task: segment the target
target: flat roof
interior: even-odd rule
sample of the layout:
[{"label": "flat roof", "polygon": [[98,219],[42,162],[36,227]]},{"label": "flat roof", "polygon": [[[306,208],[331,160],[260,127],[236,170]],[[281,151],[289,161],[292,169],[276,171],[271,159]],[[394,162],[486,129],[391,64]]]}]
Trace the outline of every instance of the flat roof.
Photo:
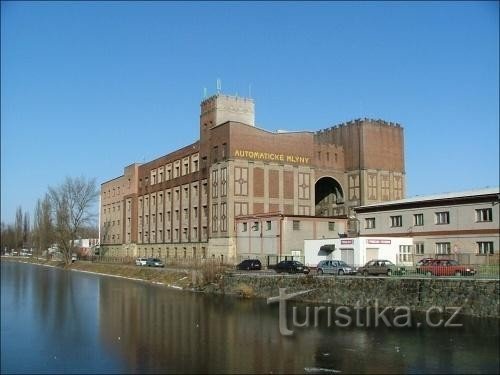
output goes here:
[{"label": "flat roof", "polygon": [[386,206],[406,204],[420,202],[440,200],[461,198],[487,195],[500,194],[500,187],[489,187],[485,188],[477,189],[458,192],[449,192],[437,194],[416,196],[403,199],[383,202],[356,207],[356,209],[361,209],[365,208]]}]

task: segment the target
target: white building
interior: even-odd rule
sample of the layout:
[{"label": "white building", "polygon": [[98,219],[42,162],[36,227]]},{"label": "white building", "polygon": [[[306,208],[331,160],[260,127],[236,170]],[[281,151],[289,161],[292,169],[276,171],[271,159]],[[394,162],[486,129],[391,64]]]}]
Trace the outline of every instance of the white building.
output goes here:
[{"label": "white building", "polygon": [[363,265],[367,262],[374,259],[382,259],[389,260],[396,264],[408,265],[412,265],[411,253],[413,245],[412,237],[347,237],[345,238],[338,238],[311,240],[304,240],[304,253],[305,257],[304,262],[307,266],[316,267],[320,260],[329,259],[345,261],[348,265],[358,266]]}]

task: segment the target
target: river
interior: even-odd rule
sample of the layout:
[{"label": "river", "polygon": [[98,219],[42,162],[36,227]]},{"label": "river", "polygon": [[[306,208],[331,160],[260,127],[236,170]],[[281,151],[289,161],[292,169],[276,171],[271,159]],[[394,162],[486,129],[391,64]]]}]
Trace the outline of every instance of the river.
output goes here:
[{"label": "river", "polygon": [[330,327],[320,323],[318,327],[296,328],[293,336],[280,335],[278,304],[267,304],[265,300],[252,300],[187,292],[141,282],[8,261],[1,261],[1,373],[298,373],[497,373],[499,369],[499,343],[498,320],[462,318],[460,328],[402,328]]}]

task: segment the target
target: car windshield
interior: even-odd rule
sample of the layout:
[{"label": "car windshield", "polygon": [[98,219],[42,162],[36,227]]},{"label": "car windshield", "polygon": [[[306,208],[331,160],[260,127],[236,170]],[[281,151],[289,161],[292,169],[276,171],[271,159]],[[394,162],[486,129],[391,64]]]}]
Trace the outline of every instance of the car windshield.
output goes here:
[{"label": "car windshield", "polygon": [[343,261],[339,261],[339,266],[344,266],[344,267],[348,265]]}]

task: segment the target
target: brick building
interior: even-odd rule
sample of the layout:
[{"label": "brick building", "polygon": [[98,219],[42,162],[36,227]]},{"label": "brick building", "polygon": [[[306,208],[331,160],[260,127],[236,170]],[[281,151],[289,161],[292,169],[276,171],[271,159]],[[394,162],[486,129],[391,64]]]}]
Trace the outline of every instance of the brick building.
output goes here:
[{"label": "brick building", "polygon": [[384,201],[402,199],[405,195],[404,145],[403,130],[400,125],[379,120],[360,119],[315,132],[269,132],[255,126],[253,99],[217,94],[201,102],[200,138],[197,142],[147,163],[126,166],[123,175],[101,185],[100,233],[101,247],[106,253],[116,255],[158,255],[164,257],[222,257],[229,261],[237,260],[236,230],[235,219],[243,216],[269,214],[346,218],[354,207]]}]

